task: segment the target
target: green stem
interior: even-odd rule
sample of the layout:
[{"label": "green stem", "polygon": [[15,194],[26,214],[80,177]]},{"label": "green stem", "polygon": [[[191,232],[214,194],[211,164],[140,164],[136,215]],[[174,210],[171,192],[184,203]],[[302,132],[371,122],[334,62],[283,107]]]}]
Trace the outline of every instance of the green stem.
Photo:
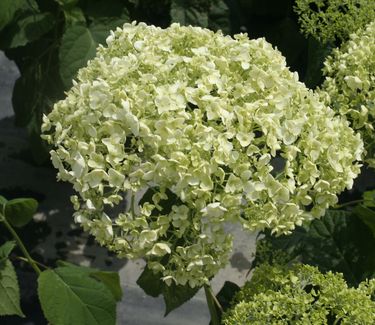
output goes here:
[{"label": "green stem", "polygon": [[38,275],[41,274],[41,270],[33,259],[28,252],[22,241],[13,228],[3,215],[1,215],[1,220],[4,224],[8,230],[12,235],[15,240],[16,240],[17,244],[21,250],[27,260],[30,265]]},{"label": "green stem", "polygon": [[220,325],[220,319],[217,310],[216,306],[218,306],[221,310],[221,307],[214,294],[210,285],[204,285],[204,287],[206,298],[207,303],[211,318],[211,321],[212,325]]},{"label": "green stem", "polygon": [[135,200],[135,196],[134,192],[132,192],[131,199],[131,208],[130,206],[132,215],[133,219],[135,216],[135,206],[134,208]]},{"label": "green stem", "polygon": [[353,205],[355,204],[364,202],[364,200],[362,199],[357,199],[359,200],[355,200],[343,203],[344,204],[342,204],[337,205],[333,208],[338,209],[348,206]]},{"label": "green stem", "polygon": [[[27,258],[20,256],[14,256],[14,258],[25,262],[29,263],[29,260]],[[33,260],[35,264],[36,264],[41,267],[45,269],[49,269],[49,267],[35,260]]]}]

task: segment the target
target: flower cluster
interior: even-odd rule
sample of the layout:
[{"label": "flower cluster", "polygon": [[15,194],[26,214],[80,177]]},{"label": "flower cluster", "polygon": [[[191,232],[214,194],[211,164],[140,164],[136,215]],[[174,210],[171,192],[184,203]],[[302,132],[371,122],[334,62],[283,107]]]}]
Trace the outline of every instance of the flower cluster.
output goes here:
[{"label": "flower cluster", "polygon": [[298,14],[299,22],[301,26],[301,31],[307,36],[311,36],[323,43],[339,41],[341,42],[347,40],[350,34],[363,27],[375,19],[375,1],[371,0],[296,0],[294,11]]},{"label": "flower cluster", "polygon": [[[73,197],[76,221],[93,234],[100,243],[121,256],[132,258],[147,257],[149,269],[162,274],[166,283],[188,284],[192,287],[205,283],[227,263],[233,240],[224,227],[226,222],[240,222],[249,230],[269,228],[275,233],[288,233],[304,221],[323,215],[328,206],[336,203],[338,193],[351,186],[359,171],[363,142],[341,117],[335,117],[333,111],[322,104],[317,96],[298,81],[298,76],[288,70],[283,56],[263,39],[249,40],[244,33],[231,38],[202,28],[173,24],[167,29],[133,23],[117,29],[107,39],[108,47],[99,47],[95,58],[79,71],[77,80],[65,99],[56,104],[42,126],[45,139],[56,147],[50,153],[61,180],[71,182],[79,195]],[[136,194],[143,190],[147,195],[138,208]],[[121,204],[127,194],[130,199],[130,208],[125,209]]]},{"label": "flower cluster", "polygon": [[361,283],[358,288],[349,288],[340,273],[334,273],[330,272],[323,274],[315,267],[299,264],[293,266],[289,269],[285,267],[263,264],[255,270],[251,281],[246,283],[234,300],[234,306],[224,315],[223,325],[244,324],[254,325],[273,324],[345,324],[350,325],[354,324],[371,325],[375,323],[375,302],[370,297],[375,294],[375,279]]},{"label": "flower cluster", "polygon": [[323,72],[326,78],[319,92],[326,104],[339,113],[347,118],[353,128],[361,132],[367,153],[366,157],[368,164],[375,168],[375,134],[374,130],[375,112],[375,22],[372,22],[363,30],[355,34],[352,34],[349,41],[343,44],[340,48],[333,51],[332,55],[327,58],[324,64]]}]

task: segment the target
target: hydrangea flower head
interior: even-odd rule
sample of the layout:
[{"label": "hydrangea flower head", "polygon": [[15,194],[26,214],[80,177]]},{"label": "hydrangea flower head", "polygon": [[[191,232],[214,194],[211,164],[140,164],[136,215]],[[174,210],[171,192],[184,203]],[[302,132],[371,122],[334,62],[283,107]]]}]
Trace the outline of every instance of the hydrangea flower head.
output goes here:
[{"label": "hydrangea flower head", "polygon": [[[116,29],[107,39],[108,47],[99,47],[95,58],[79,71],[77,80],[65,99],[57,103],[43,123],[44,137],[56,148],[50,152],[60,180],[71,182],[79,195],[72,198],[76,209],[75,219],[101,243],[121,256],[132,258],[146,257],[150,269],[160,273],[166,283],[188,284],[192,287],[204,284],[227,263],[232,243],[231,235],[226,233],[224,225],[229,222],[239,222],[249,230],[271,228],[275,234],[288,233],[305,220],[321,216],[327,207],[337,202],[337,194],[351,185],[358,172],[363,144],[361,140],[341,117],[334,117],[334,112],[322,104],[317,96],[298,81],[298,76],[288,70],[283,56],[263,39],[250,40],[243,34],[232,37],[197,27],[185,27],[175,24],[166,29],[134,23]],[[147,195],[138,208],[135,193],[147,189]],[[126,192],[131,198],[128,210],[121,205]]]},{"label": "hydrangea flower head", "polygon": [[335,49],[332,54],[325,60],[323,72],[326,78],[319,92],[325,103],[344,116],[350,121],[352,127],[361,132],[365,144],[366,154],[366,160],[370,166],[375,167],[375,134],[374,130],[375,112],[375,22],[372,22],[361,31],[351,35],[350,40],[342,45],[340,49]]},{"label": "hydrangea flower head", "polygon": [[371,0],[296,0],[295,11],[298,15],[298,19],[301,26],[301,30],[306,36],[310,35],[322,43],[340,41],[338,42],[346,41],[351,33],[355,32],[375,19],[375,1]]},{"label": "hydrangea flower head", "polygon": [[318,268],[309,265],[295,264],[289,268],[282,266],[264,264],[255,269],[252,279],[238,292],[234,299],[232,308],[227,311],[223,319],[223,325],[241,324],[246,325],[281,324],[333,324],[337,319],[339,323],[348,325],[355,324],[372,325],[375,321],[375,302],[372,298],[375,292],[375,279],[361,282],[357,288],[349,288],[341,273],[328,272],[324,274],[319,272]]}]

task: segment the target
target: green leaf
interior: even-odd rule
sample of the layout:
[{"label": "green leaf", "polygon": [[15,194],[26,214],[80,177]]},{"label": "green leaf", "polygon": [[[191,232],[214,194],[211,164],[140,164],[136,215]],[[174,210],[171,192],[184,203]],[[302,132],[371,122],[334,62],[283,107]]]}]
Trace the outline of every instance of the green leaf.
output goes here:
[{"label": "green leaf", "polygon": [[254,259],[251,264],[251,270],[258,266],[264,263],[273,264],[287,264],[292,261],[296,260],[300,256],[304,246],[304,239],[306,238],[306,234],[307,230],[302,227],[296,227],[296,228],[291,235],[284,235],[276,237],[272,235],[270,231],[268,230],[258,236],[258,238],[264,235],[264,237],[257,240],[256,255]]},{"label": "green leaf", "polygon": [[221,306],[222,306],[224,311],[228,309],[231,305],[231,301],[232,301],[235,295],[240,289],[240,287],[236,284],[230,281],[225,281],[224,285],[223,286],[216,296]]},{"label": "green leaf", "polygon": [[165,283],[163,286],[163,295],[166,307],[165,316],[166,316],[172,311],[180,306],[189,300],[199,291],[200,287],[191,288],[189,285],[177,285],[173,282],[169,287]]},{"label": "green leaf", "polygon": [[38,293],[44,315],[50,323],[57,325],[69,325],[73,324],[88,325],[114,325],[116,322],[116,302],[110,290],[102,283],[90,277],[88,273],[84,271],[82,272],[78,271],[76,267],[59,267],[53,270],[47,270],[41,273],[38,279]]},{"label": "green leaf", "polygon": [[[17,81],[13,89],[12,102],[15,113],[15,122],[17,126],[28,127],[31,151],[36,163],[46,162],[46,160],[42,161],[45,157],[49,158],[48,151],[41,145],[40,130],[41,122],[43,113],[49,114],[54,102],[64,97],[64,88],[59,74],[58,49],[60,43],[61,33],[59,27],[56,37],[50,33],[45,34],[38,39],[23,46],[6,50],[7,57],[16,63],[21,75]],[[0,35],[0,42],[5,42],[5,39],[10,37],[8,32],[18,20],[34,13],[38,13],[38,7],[34,0],[26,0],[29,6],[19,14],[12,24],[7,27]],[[43,10],[48,10],[53,7],[57,9],[55,4],[51,2],[51,5],[43,6]],[[60,19],[54,19],[51,26],[64,23]]]},{"label": "green leaf", "polygon": [[111,18],[108,17],[96,19],[91,23],[89,28],[92,35],[94,39],[97,44],[105,44],[105,41],[108,36],[109,35],[111,30],[115,30],[118,27],[122,27],[124,23],[129,22],[129,17],[127,16],[122,16],[124,17],[116,18],[117,17]]},{"label": "green leaf", "polygon": [[[122,27],[125,22],[129,22],[130,18],[126,9],[122,4],[121,10],[117,12],[117,17],[105,17],[106,9],[99,18],[95,15],[90,20],[91,22],[88,28],[86,25],[86,20],[83,19],[81,13],[70,11],[66,13],[68,24],[63,35],[59,52],[60,68],[60,75],[66,89],[72,85],[72,81],[75,77],[78,70],[86,65],[88,60],[92,59],[95,55],[97,46],[105,43],[105,40],[110,33],[110,30],[114,30],[118,26]],[[112,6],[108,6],[107,2],[101,4],[107,8]]]},{"label": "green leaf", "polygon": [[86,25],[86,19],[84,14],[81,8],[73,6],[74,7],[67,7],[63,8],[64,15],[65,19],[65,22],[66,26],[78,24]]},{"label": "green leaf", "polygon": [[[236,284],[232,282],[226,280],[223,286],[219,292],[217,293],[216,297],[219,303],[222,308],[222,310],[220,310],[218,306],[215,304],[216,313],[218,316],[220,322],[224,313],[232,306],[232,302],[236,293],[240,291],[241,288]],[[209,325],[213,325],[214,324],[212,318],[209,324]]]},{"label": "green leaf", "polygon": [[165,317],[172,311],[180,306],[189,300],[199,291],[200,287],[191,288],[188,284],[184,286],[173,283],[169,286],[161,280],[162,275],[159,273],[155,273],[146,266],[144,270],[138,279],[137,283],[144,291],[148,295],[153,297],[157,297],[162,293],[166,306]]},{"label": "green leaf", "polygon": [[78,0],[55,0],[61,7],[64,14],[65,20],[65,25],[83,24],[84,25],[86,24],[86,20],[85,15],[83,11],[80,7],[77,6]]},{"label": "green leaf", "polygon": [[8,201],[5,206],[5,217],[13,226],[18,227],[22,227],[28,223],[32,218],[36,211],[38,206],[38,202],[34,199],[30,198],[19,198]]},{"label": "green leaf", "polygon": [[7,52],[13,54],[9,57],[16,61],[21,73],[14,86],[12,97],[12,102],[15,113],[15,122],[16,126],[24,127],[27,126],[29,132],[33,155],[37,157],[39,161],[47,155],[43,151],[47,152],[40,143],[42,142],[40,135],[40,128],[43,113],[48,114],[55,102],[64,96],[64,88],[60,79],[59,71],[58,52],[58,43],[43,38],[24,47],[11,50]]},{"label": "green leaf", "polygon": [[28,8],[29,6],[27,0],[1,0],[0,3],[0,31],[13,20],[16,15],[16,13],[23,10]]},{"label": "green leaf", "polygon": [[121,287],[119,274],[117,272],[103,271],[99,270],[99,269],[76,265],[69,262],[58,260],[56,264],[61,267],[66,267],[77,268],[77,272],[85,272],[90,276],[103,283],[111,292],[116,301],[121,301],[123,293]]},{"label": "green leaf", "polygon": [[[30,145],[32,156],[37,164],[41,164],[49,159],[49,150],[47,147],[46,142],[41,139],[40,134],[42,118],[43,113],[48,114],[53,106],[53,103],[60,99],[64,96],[64,88],[60,79],[57,56],[57,44],[53,45],[47,40],[40,40],[28,45],[24,50],[17,49],[21,56],[16,58],[17,63],[20,67],[19,61],[25,61],[25,67],[21,69],[21,76],[17,80],[13,89],[12,100],[13,108],[15,112],[15,122],[16,126],[27,127],[29,135]],[[26,51],[30,57],[40,57],[39,60],[25,60],[24,56]],[[42,49],[48,48],[48,50],[42,51]]]},{"label": "green leaf", "polygon": [[62,260],[57,260],[56,263],[57,266],[60,267],[74,267],[85,268],[89,269],[89,267],[82,266],[82,267],[78,265],[76,265],[72,263]]},{"label": "green leaf", "polygon": [[330,270],[343,273],[346,280],[350,285],[357,285],[363,280],[367,278],[371,278],[375,276],[375,239],[369,228],[357,217],[348,212],[339,210],[328,210],[323,218],[314,220],[311,222],[310,226],[306,228],[298,227],[291,235],[275,237],[266,232],[265,238],[258,241],[257,246],[257,251],[266,243],[270,245],[270,248],[264,252],[257,252],[257,256],[255,264],[266,261],[273,262],[272,255],[277,255],[277,252],[286,253],[289,258],[284,260],[289,261],[297,259],[303,263],[317,266],[321,271],[325,272]]},{"label": "green leaf", "polygon": [[373,191],[367,191],[363,193],[364,205],[364,206],[374,208],[375,206],[375,190],[371,190]]},{"label": "green leaf", "polygon": [[8,259],[0,267],[0,316],[9,315],[16,315],[24,317],[23,313],[20,306],[20,296],[18,283],[16,274],[14,268],[12,264]]},{"label": "green leaf", "polygon": [[2,213],[3,207],[6,203],[7,202],[9,201],[4,197],[0,195],[0,213]]},{"label": "green leaf", "polygon": [[363,223],[367,225],[371,230],[374,237],[375,237],[375,211],[374,211],[363,205],[357,205],[354,210],[354,214],[361,219]]},{"label": "green leaf", "polygon": [[7,259],[12,250],[14,249],[16,245],[15,241],[7,241],[1,246],[0,247],[0,267],[1,267],[3,262]]},{"label": "green leaf", "polygon": [[13,108],[15,112],[15,125],[21,127],[26,127],[31,120],[34,113],[36,109],[36,104],[38,100],[38,86],[37,77],[40,73],[40,68],[39,64],[34,66],[30,66],[26,71],[24,71],[21,75],[16,81],[13,89],[12,100]]},{"label": "green leaf", "polygon": [[[208,1],[197,1],[176,0],[172,0],[171,5],[171,9],[170,13],[172,22],[176,22],[186,26],[188,25],[204,27],[204,28],[208,27],[208,20],[209,6],[204,5]],[[199,5],[201,3],[203,5]]]},{"label": "green leaf", "polygon": [[230,12],[228,7],[224,1],[222,0],[216,0],[212,1],[210,9],[208,19],[209,17],[208,24],[209,29],[216,31],[216,30],[220,30],[225,34],[230,34],[231,30],[230,18],[229,16]]},{"label": "green leaf", "polygon": [[78,2],[78,0],[55,0],[57,3],[65,9],[66,8],[71,8],[76,6]]},{"label": "green leaf", "polygon": [[116,272],[102,271],[98,271],[90,273],[90,276],[100,281],[107,286],[108,290],[109,289],[116,300],[117,301],[121,301],[123,294],[120,282],[120,278],[118,273]]},{"label": "green leaf", "polygon": [[50,13],[28,13],[7,28],[7,32],[1,41],[1,48],[14,48],[25,45],[30,42],[34,41],[38,39],[52,29],[55,21],[54,16]]},{"label": "green leaf", "polygon": [[372,278],[375,274],[375,239],[367,226],[356,216],[344,211],[334,210],[329,210],[324,218],[312,222],[309,230],[302,257],[302,262],[317,266],[323,271],[330,270],[343,273],[345,278],[350,284],[355,285],[367,278]]},{"label": "green leaf", "polygon": [[87,61],[95,56],[97,44],[90,30],[86,26],[80,25],[73,25],[67,27],[62,38],[59,54],[60,64],[60,72],[61,78],[66,88],[70,87],[72,85],[72,81],[75,77],[78,69],[86,65]]},{"label": "green leaf", "polygon": [[153,297],[158,297],[163,291],[163,283],[161,280],[161,276],[163,276],[159,273],[155,273],[146,266],[138,279],[136,283],[141,287],[146,294]]}]

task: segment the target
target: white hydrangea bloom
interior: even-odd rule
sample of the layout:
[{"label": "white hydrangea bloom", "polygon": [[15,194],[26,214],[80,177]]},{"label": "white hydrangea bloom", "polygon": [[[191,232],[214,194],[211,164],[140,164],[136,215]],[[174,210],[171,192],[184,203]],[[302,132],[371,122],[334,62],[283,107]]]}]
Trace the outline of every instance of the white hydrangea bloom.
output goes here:
[{"label": "white hydrangea bloom", "polygon": [[[341,117],[335,117],[333,111],[322,104],[317,96],[298,81],[298,76],[288,70],[283,56],[263,39],[251,40],[243,33],[234,38],[197,27],[185,27],[175,24],[166,29],[133,23],[119,28],[108,37],[107,48],[99,47],[96,57],[79,71],[77,80],[65,99],[57,103],[48,117],[44,117],[44,137],[56,147],[50,154],[60,179],[71,182],[79,195],[72,198],[76,211],[75,218],[104,245],[121,256],[131,258],[146,257],[150,268],[161,275],[166,283],[188,284],[192,287],[204,284],[227,263],[233,240],[223,229],[226,222],[239,222],[250,231],[269,228],[276,234],[288,233],[305,220],[321,216],[329,206],[336,203],[338,193],[351,186],[359,171],[363,144],[361,140]],[[119,204],[127,192],[135,192],[150,187],[154,195],[137,209],[133,206],[108,220],[109,208]],[[276,160],[283,165],[278,171],[274,167]]]},{"label": "white hydrangea bloom", "polygon": [[353,128],[359,131],[362,135],[365,144],[366,154],[366,160],[370,166],[375,167],[375,134],[374,130],[375,112],[375,22],[371,22],[364,30],[350,36],[350,40],[334,51],[326,60],[323,71],[326,78],[319,92],[325,103],[347,118]]}]

